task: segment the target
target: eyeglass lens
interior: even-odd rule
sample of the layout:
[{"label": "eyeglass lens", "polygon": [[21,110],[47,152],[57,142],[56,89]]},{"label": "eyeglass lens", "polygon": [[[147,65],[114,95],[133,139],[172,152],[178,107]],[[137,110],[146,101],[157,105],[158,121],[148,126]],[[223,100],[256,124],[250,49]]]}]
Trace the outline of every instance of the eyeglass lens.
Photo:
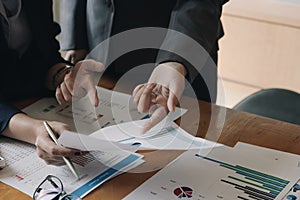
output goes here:
[{"label": "eyeglass lens", "polygon": [[63,186],[62,183],[59,178],[58,178],[54,176],[50,175],[46,177],[46,178],[36,190],[34,194],[34,200],[81,200],[81,198],[75,195],[71,194],[65,194],[67,193],[63,190]]}]

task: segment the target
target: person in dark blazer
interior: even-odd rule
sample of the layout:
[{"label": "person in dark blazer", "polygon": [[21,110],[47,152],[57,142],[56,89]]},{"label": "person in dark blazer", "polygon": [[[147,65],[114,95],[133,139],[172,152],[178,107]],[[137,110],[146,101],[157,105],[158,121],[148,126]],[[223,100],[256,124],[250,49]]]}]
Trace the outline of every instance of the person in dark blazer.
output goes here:
[{"label": "person in dark blazer", "polygon": [[[54,37],[61,31],[59,25],[53,21],[51,0],[0,0],[0,66],[1,70],[0,77],[0,134],[6,136],[34,144],[36,144],[38,155],[49,164],[57,165],[62,163],[62,156],[70,157],[82,153],[77,150],[70,149],[55,145],[48,135],[43,125],[43,121],[29,117],[18,109],[11,105],[11,102],[28,97],[48,95],[52,95],[55,90],[57,98],[63,103],[70,98],[72,89],[69,83],[74,81],[74,78],[80,66],[79,62],[71,72],[67,65],[70,64],[60,56],[59,49],[59,44]],[[69,129],[68,125],[60,122],[52,121],[50,124],[58,135],[64,130]],[[102,68],[97,65],[94,70]],[[88,62],[95,64],[92,60]]]},{"label": "person in dark blazer", "polygon": [[[217,63],[218,39],[223,36],[223,31],[220,19],[222,11],[222,5],[229,0],[130,0],[126,1],[122,0],[61,0],[61,18],[60,23],[62,28],[61,41],[62,50],[66,51],[66,55],[65,59],[75,63],[81,60],[100,43],[106,39],[121,32],[137,28],[148,27],[161,27],[177,31],[186,35],[194,40],[204,48],[216,65]],[[149,112],[150,107],[159,99],[165,99],[160,105],[164,105],[161,111],[166,112],[174,110],[176,103],[180,97],[184,87],[184,77],[187,77],[198,99],[200,99],[210,102],[216,102],[217,80],[217,71],[213,68],[210,77],[204,77],[211,82],[209,90],[203,78],[195,68],[186,60],[173,53],[150,49],[139,51],[123,56],[112,64],[108,70],[113,74],[123,73],[139,65],[147,63],[158,63],[148,81],[150,84],[142,84],[137,86],[134,91],[133,95],[140,111]],[[175,53],[177,49],[189,49],[186,44],[167,34],[165,38],[162,38],[162,44],[169,46],[171,51]],[[158,98],[153,100],[154,91],[159,91]],[[201,52],[193,55],[201,56]],[[163,116],[160,111],[157,116]],[[160,119],[151,121],[159,121]]]}]

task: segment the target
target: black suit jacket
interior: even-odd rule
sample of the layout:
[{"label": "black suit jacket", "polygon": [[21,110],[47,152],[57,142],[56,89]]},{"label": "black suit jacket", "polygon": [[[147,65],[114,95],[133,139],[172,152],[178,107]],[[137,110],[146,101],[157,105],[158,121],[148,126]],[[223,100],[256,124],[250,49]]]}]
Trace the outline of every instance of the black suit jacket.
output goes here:
[{"label": "black suit jacket", "polygon": [[[167,34],[167,37],[162,37],[163,44],[170,51],[159,51],[158,55],[154,53],[147,51],[136,53],[131,51],[129,56],[125,55],[123,59],[116,60],[113,66],[112,73],[124,73],[136,66],[147,63],[161,63],[171,61],[182,63],[187,69],[189,82],[191,83],[198,98],[201,99],[214,102],[216,100],[217,80],[217,72],[215,63],[217,62],[218,41],[223,35],[223,31],[220,19],[222,11],[222,5],[229,0],[174,0],[166,1],[162,0],[142,1],[139,2],[140,7],[135,4],[138,1],[123,1],[123,4],[129,4],[120,8],[114,0],[61,0],[61,25],[62,29],[61,40],[61,45],[63,50],[79,49],[93,50],[100,43],[112,35],[119,32],[141,27],[159,27],[168,28],[184,34],[188,36],[203,47],[203,50],[195,52],[185,40],[178,39],[177,35]],[[193,52],[192,57],[196,58],[201,57],[201,62],[197,62],[198,66],[204,65],[212,69],[211,72],[204,75],[207,80],[203,80],[198,70],[185,59],[172,52],[180,51],[187,50],[184,52]],[[111,41],[109,48],[105,52],[118,47],[118,43],[114,48]],[[91,57],[101,61],[106,60],[101,57]],[[143,4],[147,4],[152,1],[150,8]],[[208,53],[213,60],[208,59]],[[206,87],[208,81],[211,83]],[[118,15],[121,20],[118,21]],[[153,6],[157,6],[156,10]],[[120,9],[124,8],[124,12]],[[208,86],[211,91],[208,91]]]},{"label": "black suit jacket", "polygon": [[26,15],[28,24],[31,30],[32,40],[29,47],[25,53],[20,58],[16,51],[9,49],[6,38],[9,28],[6,20],[4,16],[0,14],[0,67],[1,70],[0,75],[0,132],[2,132],[7,125],[11,117],[16,113],[20,112],[19,110],[9,105],[10,101],[19,98],[24,98],[27,96],[40,95],[45,92],[47,92],[45,85],[46,75],[49,68],[58,63],[64,62],[59,53],[59,44],[56,40],[55,37],[60,31],[59,25],[53,21],[52,6],[52,0],[22,0],[22,7]]}]

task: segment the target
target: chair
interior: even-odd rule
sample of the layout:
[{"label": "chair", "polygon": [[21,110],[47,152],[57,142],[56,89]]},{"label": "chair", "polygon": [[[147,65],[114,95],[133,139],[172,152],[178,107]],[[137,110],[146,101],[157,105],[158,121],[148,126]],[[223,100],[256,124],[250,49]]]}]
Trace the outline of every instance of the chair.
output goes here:
[{"label": "chair", "polygon": [[275,88],[273,89],[264,89],[257,92],[249,96],[236,105],[233,109],[234,109],[251,113],[271,118],[291,123],[300,125],[300,94],[289,90]]}]

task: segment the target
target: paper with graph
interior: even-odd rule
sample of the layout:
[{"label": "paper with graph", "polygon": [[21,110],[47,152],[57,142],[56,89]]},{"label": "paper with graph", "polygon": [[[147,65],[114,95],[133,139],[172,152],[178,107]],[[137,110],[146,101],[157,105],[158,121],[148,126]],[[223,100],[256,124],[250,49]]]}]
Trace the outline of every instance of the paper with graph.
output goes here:
[{"label": "paper with graph", "polygon": [[119,174],[143,163],[142,155],[122,151],[118,151],[118,153],[111,153],[98,151],[89,153],[83,156],[79,156],[72,160],[77,172],[80,176],[80,180],[76,180],[76,179],[67,166],[59,166],[59,167],[47,165],[44,161],[37,156],[35,146],[25,143],[16,141],[5,137],[0,137],[0,151],[2,155],[6,160],[7,164],[5,168],[0,171],[0,181],[9,185],[25,193],[30,196],[32,196],[35,189],[46,176],[50,174],[54,175],[61,179],[64,185],[64,188],[67,193],[72,193],[82,197],[89,193],[92,190],[107,180]]},{"label": "paper with graph", "polygon": [[159,123],[147,132],[145,134],[141,134],[142,128],[146,120],[138,120],[136,121],[128,122],[104,128],[93,133],[89,137],[116,142],[123,144],[129,144],[133,145],[138,146],[140,150],[154,150],[158,149],[167,150],[176,150],[199,149],[208,149],[222,145],[215,142],[209,141],[202,138],[196,137],[190,134],[181,128],[175,123],[168,120],[164,120]]},{"label": "paper with graph", "polygon": [[[30,116],[41,119],[52,120],[64,122],[70,125],[72,130],[84,134],[89,134],[95,131],[108,126],[125,122],[148,118],[148,114],[138,112],[136,104],[132,100],[132,96],[124,93],[109,90],[101,87],[97,87],[97,90],[101,104],[97,107],[92,106],[88,98],[84,97],[78,101],[74,101],[72,105],[59,105],[55,99],[56,98],[44,98],[25,108],[22,110]],[[168,117],[170,120],[174,120],[180,117],[187,111],[186,109],[176,108],[174,112],[169,113]]]},{"label": "paper with graph", "polygon": [[[255,152],[255,146],[243,146],[236,150],[232,148],[224,146],[214,148],[209,154],[204,155],[198,150],[190,150],[181,155],[181,156],[148,180],[125,198],[125,200],[146,199],[151,200],[174,199],[209,200],[267,200],[282,199],[298,180],[300,175],[298,167],[289,165],[292,161],[299,160],[299,156],[266,149],[259,149],[258,153],[253,153],[245,154],[245,152]],[[269,160],[264,158],[265,154],[273,155]],[[276,155],[281,155],[275,160]],[[282,162],[290,160],[288,163]]]}]

